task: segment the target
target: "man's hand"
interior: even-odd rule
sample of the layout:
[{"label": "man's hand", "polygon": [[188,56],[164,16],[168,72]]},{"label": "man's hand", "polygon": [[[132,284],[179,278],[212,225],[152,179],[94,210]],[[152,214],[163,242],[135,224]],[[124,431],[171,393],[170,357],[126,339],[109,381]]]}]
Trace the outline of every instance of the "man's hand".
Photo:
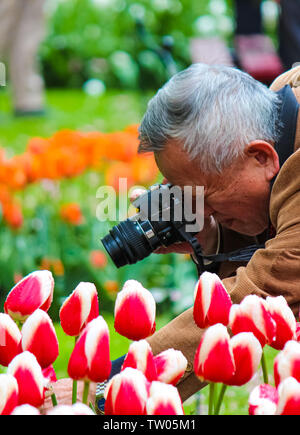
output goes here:
[{"label": "man's hand", "polygon": [[[72,379],[67,378],[65,379],[61,379],[51,385],[56,396],[58,405],[72,405]],[[93,405],[95,404],[96,390],[96,383],[90,383],[89,395],[87,403],[88,405],[90,401]],[[47,397],[41,409],[41,413],[45,414],[53,408],[53,403],[52,405],[51,397]],[[77,401],[80,402],[82,401],[83,388],[84,384],[82,381],[78,381],[77,388]]]}]

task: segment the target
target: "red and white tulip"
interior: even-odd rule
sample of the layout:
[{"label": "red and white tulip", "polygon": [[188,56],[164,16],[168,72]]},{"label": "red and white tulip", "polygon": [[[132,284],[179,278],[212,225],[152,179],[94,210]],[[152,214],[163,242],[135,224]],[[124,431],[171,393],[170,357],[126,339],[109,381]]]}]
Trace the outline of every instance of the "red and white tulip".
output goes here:
[{"label": "red and white tulip", "polygon": [[244,298],[241,303],[232,305],[229,318],[229,325],[232,331],[233,335],[235,335],[241,332],[252,332],[259,341],[262,347],[273,342],[276,338],[276,324],[271,315],[266,304],[266,301],[255,295],[249,295]]},{"label": "red and white tulip", "polygon": [[35,407],[41,406],[44,400],[44,391],[47,381],[43,376],[41,367],[38,363],[36,357],[31,353],[27,351],[21,353],[14,358],[8,366],[7,373],[15,377],[17,381],[19,391],[18,400],[18,404],[29,404]]},{"label": "red and white tulip", "polygon": [[235,372],[232,378],[227,381],[227,385],[241,386],[250,381],[255,374],[257,370],[261,360],[262,354],[262,348],[257,338],[252,334],[254,333],[245,332],[244,333],[240,333],[232,337],[230,341],[230,345],[232,350],[235,364]]},{"label": "red and white tulip", "polygon": [[110,380],[105,391],[105,415],[146,415],[146,404],[149,394],[149,390],[150,384],[146,377],[139,370],[128,367],[116,375]]},{"label": "red and white tulip", "polygon": [[33,314],[29,316],[23,325],[22,330],[22,347],[23,351],[28,351],[35,355],[40,366],[44,369],[51,365],[58,357],[59,351],[58,341],[52,321],[47,313],[42,310],[37,309]]},{"label": "red and white tulip", "polygon": [[16,324],[8,314],[0,313],[0,365],[7,366],[16,355],[22,351],[21,346],[21,333],[19,329]]},{"label": "red and white tulip", "polygon": [[169,384],[176,385],[177,383],[183,375],[187,367],[187,360],[182,353],[182,352],[171,348],[164,351],[154,357],[154,361],[156,366],[157,376],[158,381],[163,382]]},{"label": "red and white tulip", "polygon": [[294,315],[292,311],[289,307],[286,300],[282,295],[277,297],[267,297],[266,300],[267,308],[276,324],[276,338],[270,344],[270,346],[278,350],[282,350],[284,346],[287,341],[292,340],[296,338],[296,320]]},{"label": "red and white tulip", "polygon": [[139,340],[141,341],[134,342],[130,345],[129,350],[125,358],[124,362],[122,366],[122,370],[128,367],[132,368],[137,369],[143,373],[150,382],[156,380],[157,380],[157,373],[153,355],[149,343],[145,340]]},{"label": "red and white tulip", "polygon": [[263,385],[259,385],[253,389],[249,397],[249,415],[275,415],[277,407],[278,401],[278,393],[276,388],[270,385],[266,384],[261,384]]},{"label": "red and white tulip", "polygon": [[287,378],[289,377],[293,377],[300,382],[300,343],[292,340],[287,342],[284,347],[282,351],[277,355],[274,361],[274,375],[275,385],[277,386]]},{"label": "red and white tulip", "polygon": [[61,326],[65,333],[70,336],[79,336],[81,332],[90,321],[99,316],[99,306],[97,289],[94,284],[87,282],[80,282],[72,293],[64,302],[59,312]]},{"label": "red and white tulip", "polygon": [[151,383],[149,394],[149,397],[146,403],[146,409],[147,415],[184,415],[184,412],[181,399],[178,392],[177,388],[172,385],[170,385],[160,382],[156,381]]},{"label": "red and white tulip", "polygon": [[230,338],[226,327],[221,324],[217,324],[208,328],[204,333],[196,352],[194,362],[194,371],[196,375],[201,381],[205,380],[211,382],[216,383],[220,382],[226,384],[233,376],[236,370],[233,353],[230,343]]},{"label": "red and white tulip", "polygon": [[154,333],[156,325],[155,326],[156,306],[155,301],[151,293],[141,285],[138,281],[132,280],[128,280],[124,285],[122,290],[118,293],[115,304],[115,324],[115,330],[120,334],[132,340],[138,341],[146,338]]},{"label": "red and white tulip", "polygon": [[229,320],[229,314],[232,304],[231,299],[222,282],[217,275],[209,272],[204,272],[200,277],[196,285],[194,293],[194,303],[193,312],[194,320],[198,327],[203,328],[219,323],[223,324],[227,327]]},{"label": "red and white tulip", "polygon": [[13,410],[18,404],[18,385],[16,379],[12,375],[8,374],[0,374],[0,415],[10,415]]},{"label": "red and white tulip", "polygon": [[278,415],[300,415],[300,384],[297,380],[292,377],[288,377],[279,385],[278,390],[278,397],[279,395],[278,405],[276,413]]},{"label": "red and white tulip", "polygon": [[103,382],[108,379],[111,370],[111,366],[109,344],[109,331],[106,323],[102,316],[100,316],[88,323],[76,343],[70,358],[68,366],[68,373],[71,378],[75,380],[85,380],[95,382]]},{"label": "red and white tulip", "polygon": [[22,321],[22,322],[38,308],[47,312],[52,302],[54,286],[54,280],[51,272],[46,270],[36,271],[26,276],[14,286],[7,296],[4,306],[5,312],[11,316],[15,320]]}]

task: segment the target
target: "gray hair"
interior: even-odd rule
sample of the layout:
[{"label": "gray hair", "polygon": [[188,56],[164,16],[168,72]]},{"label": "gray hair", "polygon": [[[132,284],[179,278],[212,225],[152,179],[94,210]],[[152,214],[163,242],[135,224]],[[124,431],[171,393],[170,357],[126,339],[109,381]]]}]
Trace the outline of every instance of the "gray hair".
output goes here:
[{"label": "gray hair", "polygon": [[139,152],[155,152],[163,150],[166,142],[172,139],[180,141],[190,158],[199,160],[200,168],[205,172],[220,172],[227,167],[237,158],[242,156],[246,145],[252,141],[260,139],[270,142],[275,142],[278,134],[278,113],[279,99],[276,93],[272,91],[249,75],[235,68],[224,66],[202,64],[198,63],[175,75],[166,83],[150,101],[146,112],[142,120],[139,130]]}]

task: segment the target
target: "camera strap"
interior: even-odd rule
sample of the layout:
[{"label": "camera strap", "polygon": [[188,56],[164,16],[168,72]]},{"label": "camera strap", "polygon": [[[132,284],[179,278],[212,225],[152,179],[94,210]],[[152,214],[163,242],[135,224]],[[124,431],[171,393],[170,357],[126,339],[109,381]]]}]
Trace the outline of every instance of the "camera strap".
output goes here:
[{"label": "camera strap", "polygon": [[[280,133],[277,141],[275,144],[275,149],[278,154],[280,166],[281,168],[284,163],[294,152],[294,145],[296,132],[299,107],[298,102],[290,86],[286,84],[283,88],[276,92],[280,99],[278,129]],[[195,256],[197,269],[199,274],[209,269],[216,268],[219,263],[228,261],[233,262],[249,262],[255,252],[259,249],[265,248],[265,244],[252,245],[227,253],[220,253],[213,255],[203,255],[198,241],[195,237],[191,237],[192,239],[196,239],[196,241],[187,240],[193,248]],[[274,230],[270,221],[265,240],[266,241],[274,236]],[[271,182],[270,189],[271,190],[276,179],[276,175]],[[205,264],[204,260],[208,260],[211,264],[207,267]],[[198,243],[199,247],[196,246]]]}]

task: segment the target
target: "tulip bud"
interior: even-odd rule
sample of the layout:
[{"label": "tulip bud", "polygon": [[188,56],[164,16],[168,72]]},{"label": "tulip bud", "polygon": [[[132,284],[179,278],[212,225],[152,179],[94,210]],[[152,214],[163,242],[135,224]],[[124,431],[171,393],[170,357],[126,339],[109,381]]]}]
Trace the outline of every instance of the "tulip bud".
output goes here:
[{"label": "tulip bud", "polygon": [[247,295],[238,306],[237,304],[232,305],[230,312],[229,322],[233,335],[235,335],[241,332],[252,332],[259,341],[262,347],[274,341],[276,337],[276,324],[267,308],[265,300],[255,295]]},{"label": "tulip bud", "polygon": [[77,341],[69,361],[68,368],[69,375],[72,379],[79,380],[89,380],[93,382],[103,382],[109,377],[111,369],[111,363],[109,353],[109,331],[106,323],[102,316],[100,316],[88,323]]},{"label": "tulip bud", "polygon": [[61,307],[59,315],[62,328],[67,335],[74,336],[78,336],[88,323],[99,315],[98,295],[97,290],[94,284],[87,282],[81,282],[72,293],[65,301]]},{"label": "tulip bud", "polygon": [[123,371],[127,366],[132,368],[137,369],[143,373],[150,382],[157,379],[157,375],[156,368],[153,355],[149,343],[145,340],[139,340],[141,341],[134,342],[130,345],[129,350],[122,366]]},{"label": "tulip bud", "polygon": [[11,361],[21,350],[21,334],[18,327],[8,314],[0,313],[0,365],[4,366],[8,366]]},{"label": "tulip bud", "polygon": [[25,351],[14,358],[8,366],[7,373],[15,377],[17,381],[19,390],[18,404],[29,404],[35,407],[41,406],[44,400],[44,388],[46,384],[46,381],[42,374],[41,368],[37,361],[36,357],[32,353]]},{"label": "tulip bud", "polygon": [[262,354],[262,348],[259,342],[255,336],[251,333],[245,333],[240,333],[231,338],[230,343],[231,348],[233,353],[235,365],[236,369],[234,375],[227,383],[229,385],[241,386],[250,381],[255,374],[257,370],[261,360]]},{"label": "tulip bud", "polygon": [[274,360],[274,375],[275,385],[278,386],[285,379],[289,377],[293,377],[300,382],[300,343],[293,341],[288,341],[285,345],[282,351],[278,354]]},{"label": "tulip bud", "polygon": [[204,333],[196,352],[194,362],[194,370],[195,374],[201,381],[205,380],[211,382],[216,382],[227,383],[233,376],[235,372],[235,365],[233,353],[230,344],[230,338],[226,327],[221,324],[217,324],[208,328]]},{"label": "tulip bud", "polygon": [[18,385],[16,379],[12,375],[8,374],[0,374],[0,415],[9,415],[18,404]]},{"label": "tulip bud", "polygon": [[229,314],[232,303],[229,295],[218,276],[212,273],[204,272],[200,277],[200,278],[196,285],[194,295],[194,305],[193,312],[194,320],[198,327],[203,328],[213,325],[217,323],[221,323],[227,326],[229,321]]},{"label": "tulip bud", "polygon": [[34,272],[28,275],[15,285],[7,296],[4,306],[5,312],[11,316],[14,320],[23,321],[37,309],[39,308],[47,312],[52,302],[54,286],[54,281],[51,272],[45,270]]},{"label": "tulip bud", "polygon": [[156,381],[151,384],[149,393],[149,397],[147,401],[146,406],[147,415],[184,415],[182,403],[177,388],[172,385],[170,385]]},{"label": "tulip bud", "polygon": [[278,390],[278,397],[279,395],[278,405],[276,413],[278,415],[300,415],[300,384],[297,380],[292,377],[288,377],[279,385]]},{"label": "tulip bud", "polygon": [[155,332],[155,324],[156,306],[155,301],[151,293],[142,286],[138,281],[132,280],[128,280],[124,285],[122,291],[118,293],[115,305],[115,328],[118,333],[130,339],[135,341],[146,338]]},{"label": "tulip bud", "polygon": [[46,368],[54,362],[58,356],[59,352],[58,346],[58,342],[56,334],[52,321],[47,313],[39,309],[27,318],[27,319],[23,325],[22,330],[22,347],[23,351],[28,351],[35,355],[39,364],[42,368]]},{"label": "tulip bud", "polygon": [[17,406],[13,411],[11,414],[12,415],[41,415],[38,409],[37,408],[27,404],[22,404],[24,405]]},{"label": "tulip bud", "polygon": [[163,382],[169,384],[176,385],[177,383],[183,375],[187,367],[187,360],[182,353],[183,352],[173,349],[169,349],[162,352],[154,357],[154,361],[156,366],[157,373],[157,377],[158,381]]},{"label": "tulip bud", "polygon": [[145,415],[146,411],[146,404],[148,397],[149,385],[150,385],[143,373],[136,369],[128,367],[127,368],[112,378],[108,384],[105,391],[105,415]]},{"label": "tulip bud", "polygon": [[275,415],[278,402],[278,394],[276,388],[270,385],[266,384],[261,384],[263,385],[259,385],[253,389],[249,397],[249,415]]},{"label": "tulip bud", "polygon": [[276,324],[276,339],[271,342],[270,346],[278,350],[282,350],[286,342],[295,338],[296,338],[296,320],[294,315],[292,311],[289,307],[286,300],[282,295],[277,297],[267,297],[266,300],[268,310]]}]

